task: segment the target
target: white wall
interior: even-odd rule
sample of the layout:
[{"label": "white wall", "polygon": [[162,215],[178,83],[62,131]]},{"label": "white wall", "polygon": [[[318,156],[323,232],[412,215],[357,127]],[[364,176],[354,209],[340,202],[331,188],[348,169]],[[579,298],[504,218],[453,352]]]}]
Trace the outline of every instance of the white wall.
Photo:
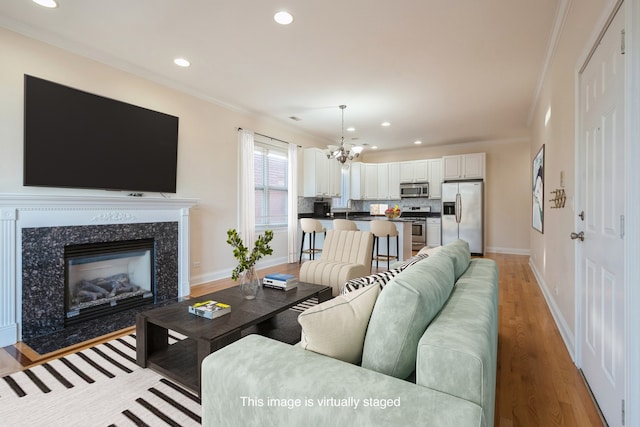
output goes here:
[{"label": "white wall", "polygon": [[[560,330],[571,353],[575,337],[575,304],[574,243],[569,237],[574,228],[577,213],[573,205],[575,190],[575,163],[574,155],[576,114],[575,110],[577,69],[582,65],[579,61],[586,49],[590,49],[588,42],[602,13],[610,2],[602,0],[586,0],[570,4],[558,43],[544,82],[533,118],[530,154],[532,160],[541,146],[545,144],[545,189],[544,234],[531,230],[531,263],[540,281]],[[564,172],[567,201],[565,209],[550,209],[548,201],[551,197],[550,191],[560,187],[560,172]],[[545,116],[550,107],[551,111],[550,121],[545,127]]]},{"label": "white wall", "polygon": [[[121,193],[102,191],[28,187],[22,186],[23,132],[23,74],[29,74],[90,92],[160,111],[180,117],[177,189],[176,197],[199,198],[199,205],[191,212],[191,283],[196,284],[209,280],[228,276],[235,264],[230,247],[226,243],[226,229],[237,227],[238,207],[238,167],[237,128],[241,127],[307,147],[326,143],[291,130],[284,125],[225,108],[120,70],[0,28],[0,51],[3,55],[0,70],[0,183],[0,193],[99,195],[115,196]],[[286,262],[286,233],[277,233],[273,243],[274,251],[271,261]],[[199,268],[193,268],[193,263],[201,263]],[[152,198],[159,194],[147,194]]]},{"label": "white wall", "polygon": [[388,151],[377,152],[367,151],[363,156],[363,161],[376,163],[380,162],[403,161],[415,159],[437,158],[446,155],[451,155],[480,152],[486,152],[485,207],[485,247],[491,252],[529,254],[529,236],[531,203],[529,177],[530,161],[529,154],[530,140],[513,140],[509,141],[479,142],[430,147],[413,148],[394,152]]}]

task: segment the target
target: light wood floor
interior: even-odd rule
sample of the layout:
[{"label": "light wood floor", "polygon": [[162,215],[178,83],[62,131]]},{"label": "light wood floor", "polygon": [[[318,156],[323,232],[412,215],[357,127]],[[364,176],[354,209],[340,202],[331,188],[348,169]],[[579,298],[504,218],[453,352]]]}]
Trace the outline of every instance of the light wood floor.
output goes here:
[{"label": "light wood floor", "polygon": [[[528,265],[528,256],[489,254],[486,256],[497,261],[500,275],[499,316],[499,340],[495,426],[506,427],[525,426],[574,426],[579,427],[603,425],[599,413],[579,372],[572,362],[539,288]],[[0,349],[0,375],[5,375],[71,352],[111,339],[115,336],[133,332],[132,327],[108,336],[51,354],[39,355],[22,343]],[[234,285],[233,281],[228,279],[194,287],[191,297],[196,297]],[[298,275],[299,264],[289,264],[262,270],[261,274],[278,271]]]}]

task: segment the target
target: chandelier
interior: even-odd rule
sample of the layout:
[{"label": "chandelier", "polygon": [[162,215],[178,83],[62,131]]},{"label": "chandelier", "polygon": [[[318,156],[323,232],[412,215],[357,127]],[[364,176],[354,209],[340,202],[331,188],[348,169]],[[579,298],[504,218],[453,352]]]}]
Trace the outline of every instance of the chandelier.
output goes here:
[{"label": "chandelier", "polygon": [[333,145],[329,145],[325,151],[328,159],[336,159],[339,163],[344,164],[348,160],[354,160],[352,159],[357,158],[363,149],[362,146],[353,146],[344,143],[344,110],[346,107],[346,105],[340,105],[339,107],[342,112],[342,132],[339,146]]}]

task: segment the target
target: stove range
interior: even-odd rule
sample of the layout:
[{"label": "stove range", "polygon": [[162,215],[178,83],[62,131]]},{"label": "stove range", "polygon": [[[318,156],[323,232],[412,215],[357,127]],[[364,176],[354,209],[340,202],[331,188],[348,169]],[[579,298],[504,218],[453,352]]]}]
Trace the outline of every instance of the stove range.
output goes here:
[{"label": "stove range", "polygon": [[419,250],[425,246],[426,246],[426,219],[431,210],[431,206],[404,206],[401,211],[401,218],[407,219],[412,221],[412,250]]}]

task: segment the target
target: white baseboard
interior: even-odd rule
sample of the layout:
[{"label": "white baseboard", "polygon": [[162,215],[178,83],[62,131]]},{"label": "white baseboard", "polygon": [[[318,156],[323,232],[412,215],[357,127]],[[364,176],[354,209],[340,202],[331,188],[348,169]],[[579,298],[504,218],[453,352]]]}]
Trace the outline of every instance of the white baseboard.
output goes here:
[{"label": "white baseboard", "polygon": [[[206,273],[198,275],[191,275],[190,285],[191,287],[207,283],[218,280],[230,278],[231,276],[231,272],[234,267],[230,267],[230,268],[213,272]],[[287,256],[275,258],[270,258],[256,264],[256,268],[259,270],[265,268],[288,263]]]},{"label": "white baseboard", "polygon": [[0,347],[3,347],[15,344],[17,341],[17,324],[12,323],[7,325],[0,327]]},{"label": "white baseboard", "polygon": [[548,290],[549,289],[541,274],[538,271],[531,259],[529,261],[529,265],[540,288],[546,301],[552,315],[571,358],[574,363],[576,362],[575,355],[575,336],[558,307],[552,295]]},{"label": "white baseboard", "polygon": [[530,249],[513,248],[493,247],[487,247],[485,252],[494,253],[504,254],[525,255],[530,255]]}]

